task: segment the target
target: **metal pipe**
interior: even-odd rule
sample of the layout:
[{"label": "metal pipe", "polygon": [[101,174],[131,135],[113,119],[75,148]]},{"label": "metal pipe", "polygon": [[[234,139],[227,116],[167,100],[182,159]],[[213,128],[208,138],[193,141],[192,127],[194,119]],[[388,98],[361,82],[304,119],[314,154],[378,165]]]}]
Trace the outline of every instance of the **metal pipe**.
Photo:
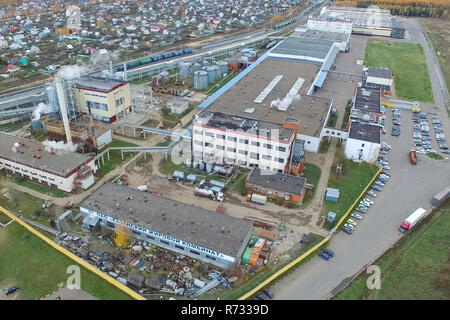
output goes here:
[{"label": "metal pipe", "polygon": [[67,142],[68,144],[72,144],[72,139],[71,135],[69,122],[67,113],[67,109],[65,96],[63,88],[62,81],[59,77],[55,77],[56,87],[59,102],[61,114],[64,126]]}]

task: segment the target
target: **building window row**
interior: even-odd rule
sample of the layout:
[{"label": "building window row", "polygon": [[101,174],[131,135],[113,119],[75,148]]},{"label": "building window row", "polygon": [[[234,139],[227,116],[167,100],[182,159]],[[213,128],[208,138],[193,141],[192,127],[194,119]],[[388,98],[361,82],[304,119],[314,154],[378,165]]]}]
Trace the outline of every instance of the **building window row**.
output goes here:
[{"label": "building window row", "polygon": [[89,110],[90,107],[91,109],[106,110],[107,112],[108,108],[107,104],[96,102],[86,100],[86,106]]},{"label": "building window row", "polygon": [[124,104],[125,100],[124,97],[120,97],[122,98],[116,99],[116,107],[120,106],[120,105]]}]

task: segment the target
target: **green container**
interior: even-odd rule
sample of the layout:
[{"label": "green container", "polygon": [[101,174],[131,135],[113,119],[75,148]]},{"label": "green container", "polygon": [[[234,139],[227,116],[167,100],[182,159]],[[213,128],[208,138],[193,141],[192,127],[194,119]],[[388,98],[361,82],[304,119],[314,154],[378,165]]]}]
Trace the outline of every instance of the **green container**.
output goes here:
[{"label": "green container", "polygon": [[19,62],[20,66],[24,66],[28,65],[28,61],[29,63],[28,59],[23,58],[23,60],[22,58]]}]

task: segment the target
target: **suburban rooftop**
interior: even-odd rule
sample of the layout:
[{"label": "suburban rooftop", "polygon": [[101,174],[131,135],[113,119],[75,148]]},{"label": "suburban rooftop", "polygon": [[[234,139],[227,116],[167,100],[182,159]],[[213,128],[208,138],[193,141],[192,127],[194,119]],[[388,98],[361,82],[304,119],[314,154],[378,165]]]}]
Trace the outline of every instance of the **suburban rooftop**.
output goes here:
[{"label": "suburban rooftop", "polygon": [[187,204],[168,199],[109,182],[107,182],[80,204],[80,206],[117,219],[142,227],[185,241],[235,257],[252,226],[251,222],[218,213]]}]

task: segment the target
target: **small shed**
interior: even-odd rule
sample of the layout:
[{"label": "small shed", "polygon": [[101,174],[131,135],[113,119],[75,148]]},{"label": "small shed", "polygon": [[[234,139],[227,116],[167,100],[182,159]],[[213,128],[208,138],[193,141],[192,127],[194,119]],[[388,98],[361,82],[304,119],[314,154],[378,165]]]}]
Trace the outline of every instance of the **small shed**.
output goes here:
[{"label": "small shed", "polygon": [[133,272],[131,272],[128,276],[127,282],[130,286],[136,288],[134,289],[138,289],[142,288],[145,280],[145,277],[139,273]]},{"label": "small shed", "polygon": [[82,227],[85,229],[93,229],[99,227],[100,218],[96,216],[90,215],[86,215],[83,220],[82,223]]},{"label": "small shed", "polygon": [[172,177],[177,180],[184,180],[185,175],[184,172],[178,171],[174,171]]},{"label": "small shed", "polygon": [[333,222],[336,216],[336,213],[334,212],[329,211],[327,217],[327,221],[329,222]]},{"label": "small shed", "polygon": [[186,178],[187,181],[191,182],[195,182],[197,179],[197,175],[193,174],[188,174]]},{"label": "small shed", "polygon": [[326,191],[326,195],[325,200],[334,202],[338,202],[339,197],[340,193],[338,189],[331,188],[327,188]]},{"label": "small shed", "polygon": [[167,102],[167,107],[170,108],[171,112],[176,114],[180,114],[184,112],[187,108],[188,110],[188,104],[187,100],[177,97]]}]

